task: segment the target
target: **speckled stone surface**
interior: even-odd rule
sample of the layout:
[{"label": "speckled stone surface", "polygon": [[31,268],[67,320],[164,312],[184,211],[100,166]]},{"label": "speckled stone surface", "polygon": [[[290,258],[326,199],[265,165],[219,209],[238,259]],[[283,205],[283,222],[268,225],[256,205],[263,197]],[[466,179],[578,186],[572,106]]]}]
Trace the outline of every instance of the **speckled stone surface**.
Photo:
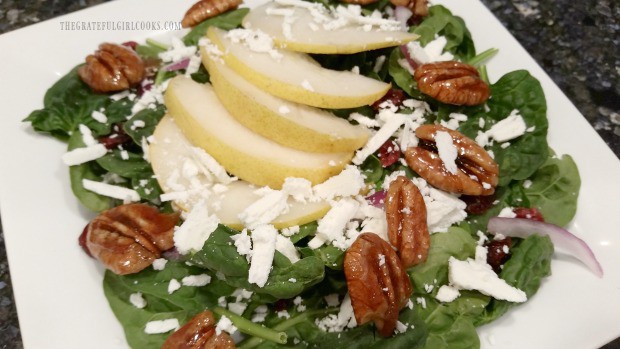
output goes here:
[{"label": "speckled stone surface", "polygon": [[[620,0],[587,0],[583,1],[561,0],[546,1],[524,0],[481,0],[500,20],[552,78],[597,131],[618,157],[620,157]],[[107,0],[0,0],[0,34],[34,23],[107,1]],[[3,235],[0,229],[0,349],[23,349],[11,286]],[[604,347],[606,349],[620,349],[620,339]]]}]

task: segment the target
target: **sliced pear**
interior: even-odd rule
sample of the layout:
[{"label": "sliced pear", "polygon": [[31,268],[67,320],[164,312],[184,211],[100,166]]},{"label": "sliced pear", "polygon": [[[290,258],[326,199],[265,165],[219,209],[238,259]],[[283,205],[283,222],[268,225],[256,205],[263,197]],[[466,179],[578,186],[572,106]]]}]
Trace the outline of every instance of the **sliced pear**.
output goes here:
[{"label": "sliced pear", "polygon": [[[199,183],[192,183],[189,179],[177,173],[186,165],[186,161],[192,158],[192,145],[185,137],[170,115],[165,117],[158,124],[153,135],[154,139],[149,148],[149,157],[154,172],[161,187],[165,193],[173,193],[179,191],[172,187],[171,183],[187,189],[198,187],[209,187],[214,184],[210,178],[198,174],[192,178]],[[245,181],[239,180],[226,185],[227,190],[220,193],[212,192],[206,196],[193,195],[185,199],[174,200],[175,204],[183,210],[188,211],[200,200],[206,197],[209,210],[215,213],[221,223],[236,229],[242,229],[243,225],[237,216],[247,207],[261,197],[253,192],[258,188]],[[277,217],[272,223],[278,229],[309,223],[322,217],[329,210],[330,206],[326,201],[301,203],[288,198],[289,211]]]},{"label": "sliced pear", "polygon": [[324,110],[281,99],[265,92],[259,88],[248,82],[223,63],[212,59],[203,47],[202,55],[203,61],[209,72],[215,93],[226,108],[238,121],[248,128],[261,135],[285,146],[310,152],[346,152],[353,151],[361,147],[368,141],[369,133],[365,127],[354,125]]},{"label": "sliced pear", "polygon": [[311,153],[285,147],[256,133],[245,127],[229,114],[217,97],[211,85],[196,83],[190,78],[179,76],[170,81],[164,97],[168,111],[189,141],[196,146],[202,148],[216,160],[230,173],[253,184],[280,189],[286,177],[295,177],[306,178],[315,185],[340,172],[351,159],[354,152],[324,153]]},{"label": "sliced pear", "polygon": [[[405,44],[418,38],[418,35],[399,30],[383,30],[367,24],[373,22],[388,22],[388,20],[371,18],[360,18],[360,22],[333,29],[325,29],[325,20],[331,17],[327,12],[320,17],[314,15],[308,7],[313,6],[313,12],[321,11],[317,7],[325,8],[319,3],[310,4],[306,3],[306,7],[281,5],[273,2],[269,2],[251,10],[243,20],[242,25],[249,29],[260,30],[272,37],[277,45],[293,51],[309,53],[326,54],[348,54]],[[398,22],[394,21],[394,26],[398,26]]]},{"label": "sliced pear", "polygon": [[283,50],[274,50],[259,52],[264,49],[266,45],[264,37],[258,37],[255,43],[262,49],[252,50],[242,42],[234,42],[230,37],[242,33],[246,29],[235,29],[229,33],[215,27],[209,27],[207,36],[223,53],[222,58],[228,66],[244,78],[256,86],[275,96],[298,103],[316,107],[333,109],[342,108],[352,108],[371,104],[383,96],[391,88],[389,84],[347,71],[336,71],[323,68],[315,61],[306,54]]}]

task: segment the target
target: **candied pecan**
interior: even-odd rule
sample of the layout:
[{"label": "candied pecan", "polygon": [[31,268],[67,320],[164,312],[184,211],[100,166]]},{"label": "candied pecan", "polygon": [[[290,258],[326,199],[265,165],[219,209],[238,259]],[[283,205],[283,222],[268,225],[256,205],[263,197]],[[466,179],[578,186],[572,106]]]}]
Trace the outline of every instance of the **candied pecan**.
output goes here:
[{"label": "candied pecan", "polygon": [[169,336],[162,346],[162,349],[230,349],[235,348],[234,340],[225,332],[221,332],[218,336],[215,330],[216,322],[211,311],[207,310],[198,314],[191,319],[184,325]]},{"label": "candied pecan", "polygon": [[385,207],[388,230],[388,236],[390,241],[397,249],[404,268],[410,267],[425,261],[428,255],[430,244],[430,238],[428,230],[426,205],[422,196],[416,185],[410,180],[403,176],[398,176],[390,185],[387,194],[387,198],[385,202]]},{"label": "candied pecan", "polygon": [[162,214],[154,207],[144,204],[135,203],[122,205],[103,212],[96,217],[88,224],[86,234],[86,246],[91,255],[103,263],[105,267],[117,274],[124,275],[138,272],[151,265],[153,261],[161,256],[162,251],[168,250],[174,246],[173,237],[173,229],[179,219],[179,214]]},{"label": "candied pecan", "polygon": [[[486,151],[474,141],[457,131],[452,130],[439,125],[423,125],[416,129],[416,135],[420,140],[420,145],[416,147],[410,147],[404,151],[405,159],[410,168],[432,185],[442,190],[453,193],[469,195],[490,195],[494,193],[499,177],[499,167]],[[450,134],[458,155],[456,162],[458,168],[455,174],[446,169],[444,163],[435,151],[433,140],[437,131],[443,131]]]},{"label": "candied pecan", "polygon": [[191,7],[185,14],[181,23],[184,28],[193,27],[205,20],[226,12],[237,8],[243,1],[241,0],[200,0]]},{"label": "candied pecan", "polygon": [[412,292],[412,286],[407,273],[396,253],[390,245],[375,233],[364,233],[359,235],[345,254],[344,265],[344,271],[355,317],[358,324],[362,324],[373,321],[380,334],[385,337],[391,336],[395,329],[399,311],[405,306]]},{"label": "candied pecan", "polygon": [[490,97],[490,88],[480,77],[476,68],[468,64],[455,61],[445,61],[425,64],[417,68],[414,74],[414,78],[417,82],[420,91],[444,103],[456,105],[465,105],[469,106],[478,105],[483,103]]},{"label": "candied pecan", "polygon": [[391,4],[395,6],[403,6],[409,8],[413,13],[414,17],[426,17],[428,14],[428,0],[390,0]]},{"label": "candied pecan", "polygon": [[493,240],[484,245],[487,247],[487,262],[493,269],[497,273],[501,273],[501,266],[509,259],[511,255],[509,249],[512,245],[512,241],[510,237],[507,237],[501,240]]},{"label": "candied pecan", "polygon": [[144,78],[145,72],[145,66],[141,59],[132,49],[125,46],[107,43],[102,43],[94,54],[86,57],[86,64],[80,67],[78,70],[79,77],[96,92],[101,93],[125,90],[138,83]]}]

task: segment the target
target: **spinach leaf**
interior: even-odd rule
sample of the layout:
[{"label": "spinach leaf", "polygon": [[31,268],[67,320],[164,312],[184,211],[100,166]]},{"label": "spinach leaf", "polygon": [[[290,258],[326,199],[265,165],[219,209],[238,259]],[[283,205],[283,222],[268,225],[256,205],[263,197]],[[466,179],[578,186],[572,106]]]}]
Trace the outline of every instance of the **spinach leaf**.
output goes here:
[{"label": "spinach leaf", "polygon": [[[148,321],[177,318],[181,325],[197,313],[204,309],[217,306],[219,297],[231,294],[235,289],[215,277],[211,278],[211,283],[204,287],[195,287],[183,286],[171,294],[167,293],[170,280],[175,279],[180,282],[186,276],[204,274],[206,270],[189,266],[181,262],[168,261],[164,270],[158,271],[148,268],[136,274],[124,275],[118,275],[106,270],[103,284],[105,295],[113,312],[124,328],[127,340],[131,347],[138,348],[159,348],[170,334],[151,335],[144,333],[144,327]],[[141,292],[147,303],[146,308],[140,309],[131,304],[129,300],[130,294]]]},{"label": "spinach leaf", "polygon": [[214,26],[226,30],[234,29],[240,26],[242,20],[249,11],[249,8],[240,8],[211,18],[206,20],[192,28],[190,32],[184,36],[182,40],[186,46],[194,45],[198,45],[198,41],[205,36],[208,28]]},{"label": "spinach leaf", "polygon": [[[157,105],[156,109],[145,109],[138,112],[128,121],[123,125],[123,129],[127,135],[131,137],[135,144],[142,145],[142,139],[147,138],[152,135],[157,125],[165,114],[167,108],[163,105]],[[135,121],[141,121],[146,125],[143,127],[133,127]]]},{"label": "spinach leaf", "polygon": [[446,8],[440,5],[436,5],[429,8],[429,14],[413,31],[413,33],[420,35],[419,41],[423,47],[438,36],[445,36],[448,42],[443,50],[451,52],[457,58],[463,61],[467,61],[475,56],[475,49],[471,35],[462,18],[455,16]]},{"label": "spinach leaf", "polygon": [[577,207],[577,201],[581,182],[579,172],[576,165],[573,160],[569,155],[565,155],[560,158],[552,156],[536,171],[530,179],[532,183],[529,187],[524,189],[525,194],[529,200],[532,207],[538,208],[547,222],[562,226],[568,224],[575,214]]},{"label": "spinach leaf", "polygon": [[402,67],[399,63],[400,60],[405,59],[404,55],[399,48],[397,48],[392,50],[388,60],[388,72],[390,76],[398,87],[399,87],[406,93],[414,98],[419,99],[423,99],[422,94],[417,89],[417,84],[413,78],[413,75],[406,69]]},{"label": "spinach leaf", "polygon": [[495,123],[505,118],[514,110],[518,110],[528,128],[534,126],[534,130],[510,141],[510,146],[502,148],[501,144],[496,143],[490,148],[495,156],[495,160],[500,168],[499,186],[504,186],[512,180],[523,180],[529,177],[546,161],[548,154],[548,147],[546,138],[548,126],[546,114],[547,109],[544,94],[539,81],[524,70],[519,70],[508,73],[500,78],[495,84],[491,85],[491,97],[488,101],[489,112],[472,116],[458,129],[472,139],[476,136],[478,128],[477,124],[480,117],[485,118],[485,128],[489,128]]},{"label": "spinach leaf", "polygon": [[91,117],[92,112],[105,107],[110,101],[108,95],[95,93],[84,83],[80,79],[77,72],[79,66],[73,69],[54,84],[46,93],[44,97],[44,108],[32,112],[24,121],[31,123],[33,128],[38,132],[47,133],[63,141],[68,141],[73,131],[77,130],[79,124],[84,124],[94,131],[95,135],[101,135],[109,132],[109,125],[100,123]]},{"label": "spinach leaf", "polygon": [[342,270],[343,266],[345,251],[331,245],[325,245],[315,249],[312,249],[308,247],[304,247],[300,248],[302,255],[306,257],[311,256],[315,256],[321,260],[324,264],[327,267],[334,270]]},{"label": "spinach leaf", "polygon": [[469,232],[463,229],[456,227],[452,227],[445,233],[436,233],[431,236],[430,248],[427,261],[412,268],[409,271],[414,290],[424,290],[424,285],[442,285],[448,283],[448,260],[452,256],[458,259],[464,259],[474,254],[475,250],[476,242]]},{"label": "spinach leaf", "polygon": [[[550,266],[554,248],[549,238],[537,235],[532,235],[522,241],[511,249],[512,256],[505,264],[500,275],[507,283],[525,292],[529,298],[536,293],[540,286],[543,277],[550,275],[551,271]],[[488,305],[484,314],[476,319],[476,326],[488,323],[496,319],[518,304],[516,303],[493,299]]]},{"label": "spinach leaf", "polygon": [[126,152],[128,157],[126,160],[122,158],[120,150],[116,149],[100,158],[95,161],[104,169],[109,172],[117,174],[120,176],[130,178],[140,176],[145,173],[151,173],[151,165],[143,159],[142,155],[131,152]]},{"label": "spinach leaf", "polygon": [[[95,181],[101,181],[101,176],[105,171],[94,162],[89,162],[69,167],[69,172],[72,192],[85,207],[94,212],[100,212],[112,207],[113,201],[111,198],[100,195],[84,188],[82,182],[83,179],[87,179]],[[80,132],[73,132],[73,134],[69,140],[68,145],[68,150],[71,150],[85,146],[82,140],[82,136]]]},{"label": "spinach leaf", "polygon": [[273,267],[271,271],[266,285],[262,288],[248,282],[249,264],[244,256],[239,255],[230,236],[237,232],[221,224],[211,235],[201,250],[190,257],[190,262],[194,264],[220,273],[224,275],[228,284],[237,287],[241,287],[258,293],[270,295],[278,299],[286,299],[295,297],[309,287],[321,281],[324,276],[324,264],[318,257],[306,257],[293,264],[285,257],[276,251]]}]

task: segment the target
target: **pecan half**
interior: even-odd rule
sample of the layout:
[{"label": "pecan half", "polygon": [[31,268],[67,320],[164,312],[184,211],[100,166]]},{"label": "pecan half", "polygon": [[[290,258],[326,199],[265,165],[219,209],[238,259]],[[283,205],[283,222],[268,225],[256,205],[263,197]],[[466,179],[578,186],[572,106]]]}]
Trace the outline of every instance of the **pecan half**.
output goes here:
[{"label": "pecan half", "polygon": [[387,194],[385,205],[389,239],[392,245],[396,247],[402,263],[405,268],[413,266],[425,261],[428,255],[430,244],[430,238],[428,230],[426,206],[423,197],[415,184],[410,180],[403,176],[399,176],[390,184]]},{"label": "pecan half", "polygon": [[476,68],[468,64],[455,61],[445,61],[425,64],[415,69],[414,78],[418,82],[418,87],[421,92],[430,96],[441,102],[456,105],[466,105],[470,106],[482,104],[490,97],[490,88],[480,77]]},{"label": "pecan half", "polygon": [[428,0],[390,0],[391,4],[395,6],[403,6],[408,8],[412,11],[415,16],[420,17],[426,17],[428,14]]},{"label": "pecan half", "polygon": [[216,322],[211,311],[207,310],[198,314],[191,319],[183,326],[173,333],[163,344],[161,349],[234,349],[235,345],[233,340],[226,332],[222,332],[217,336],[215,330]]},{"label": "pecan half", "polygon": [[[489,195],[493,194],[499,178],[499,167],[486,151],[474,141],[457,131],[452,130],[439,125],[423,125],[416,129],[416,135],[420,140],[420,145],[416,147],[410,147],[404,151],[405,159],[410,168],[432,185],[442,190],[453,193],[469,195]],[[439,131],[447,132],[451,136],[453,143],[457,149],[458,156],[456,162],[458,168],[456,173],[449,172],[436,152],[434,141],[435,134]]]},{"label": "pecan half", "polygon": [[344,265],[344,271],[355,317],[358,324],[362,324],[373,321],[381,336],[388,337],[392,335],[396,326],[399,311],[405,306],[412,292],[412,285],[404,267],[396,253],[390,245],[375,233],[364,233],[359,235],[345,254]]},{"label": "pecan half", "polygon": [[162,214],[154,207],[144,204],[126,204],[104,211],[91,221],[86,228],[86,246],[91,255],[103,263],[105,267],[117,274],[124,275],[138,272],[151,265],[154,260],[160,257],[162,252],[174,247],[173,230],[179,219],[179,214]]},{"label": "pecan half", "polygon": [[205,20],[226,12],[237,8],[243,1],[241,0],[200,0],[191,7],[185,14],[181,23],[184,28],[193,27]]},{"label": "pecan half", "polygon": [[79,77],[96,92],[101,93],[125,90],[131,86],[140,83],[145,76],[145,67],[140,57],[130,48],[120,45],[106,43],[102,43],[94,54],[86,57],[86,64],[80,67],[78,70]]}]

